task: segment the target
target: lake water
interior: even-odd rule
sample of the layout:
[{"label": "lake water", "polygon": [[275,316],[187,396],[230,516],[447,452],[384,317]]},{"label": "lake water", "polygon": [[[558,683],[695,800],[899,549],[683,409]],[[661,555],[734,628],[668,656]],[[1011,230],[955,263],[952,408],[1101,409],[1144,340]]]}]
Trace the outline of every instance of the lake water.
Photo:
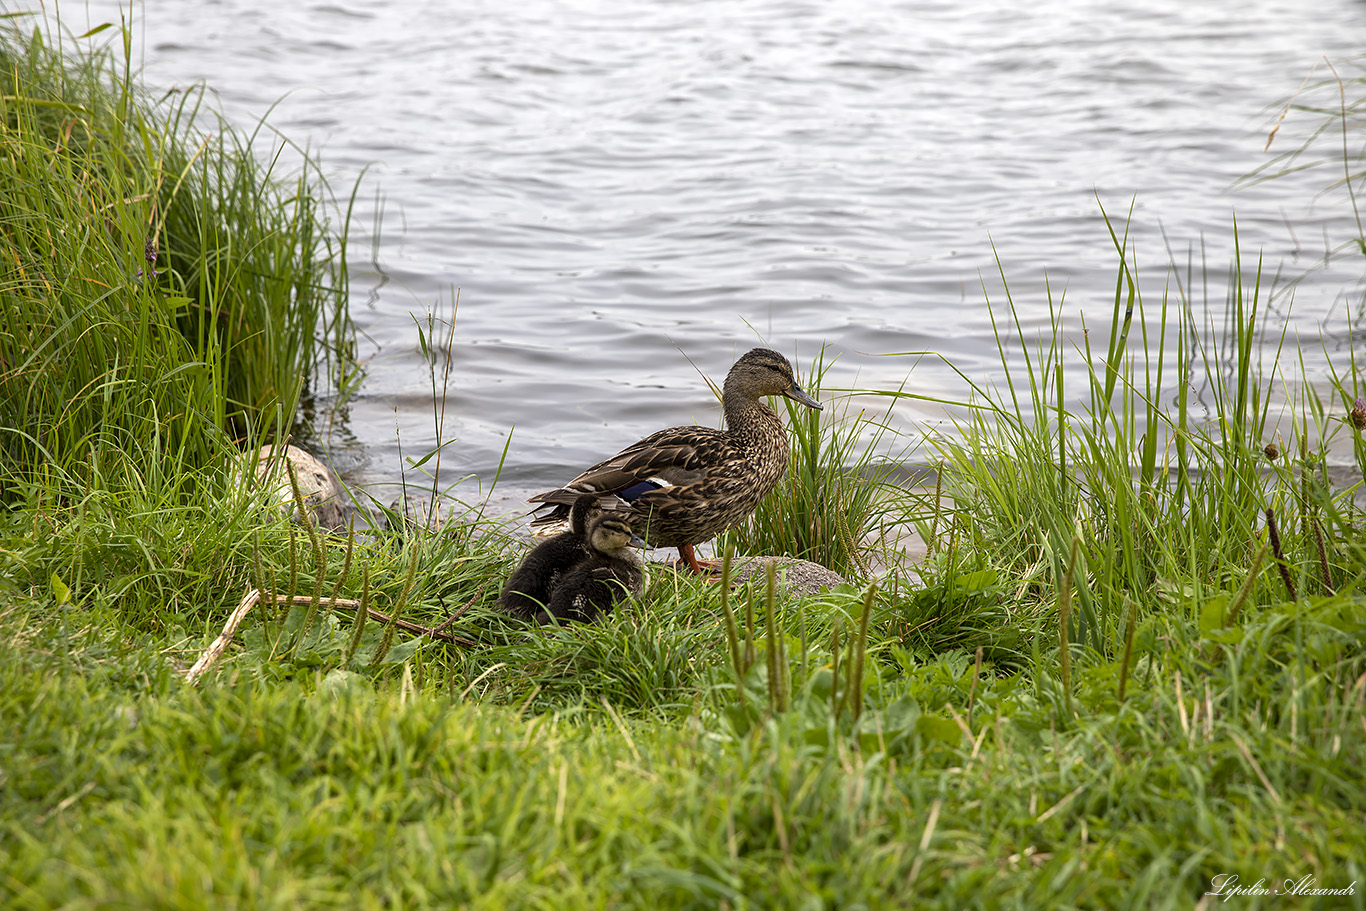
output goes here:
[{"label": "lake water", "polygon": [[[1081,315],[1102,347],[1112,307],[1116,261],[1100,208],[1122,219],[1134,207],[1130,232],[1151,306],[1160,301],[1168,255],[1206,257],[1220,307],[1236,218],[1244,254],[1299,277],[1352,235],[1351,213],[1338,196],[1314,198],[1335,175],[1326,169],[1233,191],[1237,179],[1302,141],[1319,121],[1293,112],[1264,152],[1281,101],[1363,47],[1366,5],[1356,0],[1248,0],[1244,2],[1049,0],[671,2],[667,0],[331,0],[294,3],[207,0],[132,5],[135,62],[155,91],[207,81],[230,120],[245,128],[261,117],[317,154],[340,197],[365,172],[352,255],[353,309],[369,374],[324,441],[335,464],[352,482],[387,483],[435,442],[433,394],[415,323],[431,311],[448,318],[459,294],[445,411],[443,481],[471,475],[461,494],[482,498],[507,450],[496,499],[507,504],[664,425],[718,422],[719,410],[691,361],[719,382],[735,357],[762,342],[806,363],[825,345],[837,359],[825,386],[896,388],[961,399],[965,384],[942,360],[882,354],[933,350],[981,384],[1001,379],[987,299],[1004,304],[998,260],[1028,333],[1047,327],[1048,286],[1075,334]],[[1272,321],[1306,343],[1312,379],[1324,380],[1321,334],[1341,357],[1361,294],[1359,260],[1312,272]],[[123,2],[64,3],[67,29],[118,20]],[[908,401],[896,413],[910,439],[944,423],[941,407]]]}]

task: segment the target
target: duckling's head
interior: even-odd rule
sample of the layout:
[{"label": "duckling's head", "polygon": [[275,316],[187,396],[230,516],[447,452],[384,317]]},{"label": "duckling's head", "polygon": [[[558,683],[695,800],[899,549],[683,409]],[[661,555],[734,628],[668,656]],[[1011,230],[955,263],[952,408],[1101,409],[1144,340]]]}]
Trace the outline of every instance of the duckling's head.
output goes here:
[{"label": "duckling's head", "polygon": [[598,513],[591,518],[588,528],[588,542],[591,549],[608,556],[615,556],[620,554],[633,543],[634,535],[628,522],[618,513],[609,511]]},{"label": "duckling's head", "polygon": [[778,352],[765,348],[755,348],[737,360],[727,376],[722,393],[727,400],[739,396],[755,399],[763,396],[778,395],[787,397],[815,410],[822,410],[822,406],[798,385],[790,362]]},{"label": "duckling's head", "polygon": [[590,493],[577,497],[571,509],[569,523],[570,531],[578,535],[586,535],[592,517],[602,510],[598,495]]}]

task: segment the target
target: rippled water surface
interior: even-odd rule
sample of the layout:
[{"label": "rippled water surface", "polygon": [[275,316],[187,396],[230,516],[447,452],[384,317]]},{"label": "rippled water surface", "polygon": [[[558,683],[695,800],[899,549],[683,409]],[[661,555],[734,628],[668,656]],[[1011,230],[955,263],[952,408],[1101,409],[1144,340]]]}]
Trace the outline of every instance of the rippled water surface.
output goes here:
[{"label": "rippled water surface", "polygon": [[[393,481],[405,456],[418,456],[435,442],[431,387],[414,320],[459,298],[446,418],[445,480],[473,473],[487,486],[507,445],[502,493],[543,486],[663,425],[718,422],[718,408],[690,360],[719,382],[735,356],[762,341],[806,363],[825,344],[839,358],[825,385],[897,388],[962,397],[964,383],[940,360],[876,354],[937,351],[979,383],[1000,374],[986,297],[1004,305],[998,259],[1028,332],[1047,326],[1045,278],[1073,327],[1084,312],[1093,338],[1108,331],[1116,263],[1100,208],[1122,219],[1133,205],[1132,235],[1153,304],[1160,299],[1168,247],[1183,261],[1201,242],[1220,289],[1230,256],[1235,213],[1243,249],[1297,276],[1350,234],[1347,208],[1313,198],[1332,176],[1318,172],[1231,192],[1235,180],[1304,138],[1316,122],[1292,113],[1270,153],[1262,150],[1278,105],[1304,82],[1327,77],[1321,62],[1360,52],[1366,6],[1353,0],[1122,3],[1085,0],[910,2],[782,2],[334,0],[308,3],[207,0],[133,5],[136,61],[155,90],[206,80],[231,120],[245,126],[264,115],[287,136],[316,150],[340,197],[367,166],[353,255],[353,315],[364,333],[369,377],[328,440],[334,460],[352,480]],[[1345,301],[1360,271],[1317,271],[1297,293],[1289,328],[1309,339],[1344,330]],[[116,2],[64,5],[68,29],[119,18]],[[944,417],[932,404],[908,403],[897,412],[913,435]],[[366,240],[376,219],[382,228],[373,256]]]}]

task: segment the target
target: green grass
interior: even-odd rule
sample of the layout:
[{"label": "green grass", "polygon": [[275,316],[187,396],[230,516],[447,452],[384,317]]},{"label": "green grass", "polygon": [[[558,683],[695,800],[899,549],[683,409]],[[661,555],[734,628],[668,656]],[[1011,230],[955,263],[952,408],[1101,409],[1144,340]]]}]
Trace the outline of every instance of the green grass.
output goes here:
[{"label": "green grass", "polygon": [[[1364,450],[1349,409],[1361,394],[1355,362],[1339,365],[1333,395],[1279,402],[1285,372],[1258,359],[1266,298],[1256,261],[1236,263],[1222,292],[1228,323],[1198,321],[1189,279],[1146,302],[1116,228],[1116,292],[1104,351],[1069,342],[1059,300],[1050,335],[1027,338],[1008,301],[997,309],[1005,383],[994,389],[967,377],[957,438],[939,441],[934,492],[887,484],[875,455],[893,443],[887,411],[795,420],[789,485],[722,549],[790,553],[836,562],[853,582],[815,598],[784,599],[762,578],[732,590],[660,567],[639,600],[600,623],[542,631],[498,615],[491,605],[521,551],[492,520],[478,516],[439,535],[324,538],[304,532],[242,490],[219,449],[184,442],[189,426],[214,427],[223,441],[247,394],[215,392],[225,420],[170,418],[117,374],[93,383],[102,400],[82,425],[71,410],[38,411],[8,457],[11,494],[0,517],[0,906],[7,908],[904,908],[1193,908],[1225,904],[1208,894],[1219,876],[1355,890],[1349,896],[1237,896],[1230,908],[1366,906],[1366,664],[1361,512],[1322,475],[1327,447],[1345,439]],[[272,595],[245,618],[223,660],[192,685],[184,677],[248,589]],[[125,276],[141,248],[99,274],[116,232],[90,227],[88,244],[64,249],[78,276]],[[875,531],[913,528],[931,550],[912,577],[875,548]],[[412,637],[393,625],[325,604],[346,597],[402,620],[430,626],[449,618],[459,644]],[[206,226],[181,250],[176,283],[219,256],[218,229]],[[106,319],[87,304],[49,344],[69,352]],[[52,246],[19,216],[2,229],[34,263]],[[148,377],[213,384],[215,367],[171,370],[147,353]],[[177,321],[137,336],[190,351],[195,335]],[[50,405],[64,376],[11,372]],[[1208,419],[1186,392],[1197,377],[1210,382]],[[160,284],[139,297],[146,317],[168,291]],[[820,357],[802,372],[817,387],[830,368]],[[892,407],[910,388],[874,391]],[[286,610],[272,596],[304,598]]]},{"label": "green grass", "polygon": [[[996,906],[1189,907],[1216,875],[1318,877],[1323,885],[1358,880],[1363,784],[1361,604],[1345,600],[1263,613],[1231,644],[1164,621],[1143,627],[1127,699],[1118,701],[1116,663],[1090,658],[1079,663],[1073,714],[1045,661],[1022,674],[979,673],[961,652],[931,658],[888,647],[874,623],[860,718],[832,709],[829,652],[818,646],[789,652],[794,686],[786,712],[770,713],[762,673],[746,682],[750,713],[738,711],[733,678],[723,671],[698,690],[661,676],[657,644],[694,622],[661,604],[649,615],[553,637],[507,630],[527,643],[512,667],[507,644],[482,656],[487,689],[452,688],[434,648],[384,672],[356,674],[290,661],[288,675],[266,669],[248,652],[196,689],[181,683],[161,650],[109,636],[98,622],[76,628],[46,605],[8,613],[0,716],[8,743],[0,828],[7,907],[82,907],[242,905],[548,907],[799,907],[814,900],[895,907],[912,894],[926,907]],[[550,706],[527,706],[557,680],[545,667],[558,661],[576,671]],[[650,705],[642,706],[626,676],[649,672]]]}]

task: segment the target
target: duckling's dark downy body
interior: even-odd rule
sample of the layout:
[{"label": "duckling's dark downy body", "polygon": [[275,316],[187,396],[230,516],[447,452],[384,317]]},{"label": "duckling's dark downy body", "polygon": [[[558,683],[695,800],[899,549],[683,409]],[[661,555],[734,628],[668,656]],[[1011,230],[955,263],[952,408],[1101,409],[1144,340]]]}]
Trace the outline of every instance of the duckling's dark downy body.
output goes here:
[{"label": "duckling's dark downy body", "polygon": [[643,591],[645,576],[644,563],[639,553],[630,547],[635,539],[626,515],[614,512],[599,512],[591,518],[586,537],[588,555],[558,579],[554,586],[546,609],[536,614],[535,619],[543,624],[567,620],[589,622],[611,611],[619,600]]},{"label": "duckling's dark downy body", "polygon": [[529,500],[553,506],[552,511],[533,521],[533,525],[562,521],[578,497],[587,492],[602,495],[604,508],[625,514],[632,530],[652,547],[677,547],[685,565],[700,572],[692,547],[743,521],[783,477],[789,461],[789,443],[782,420],[760,400],[761,396],[782,395],[818,411],[822,407],[798,386],[790,363],[776,351],[757,347],[736,361],[726,378],[722,393],[727,430],[685,425],[659,431],[581,473],[562,488],[538,494]]},{"label": "duckling's dark downy body", "polygon": [[587,494],[576,499],[570,511],[570,529],[544,541],[531,550],[507,581],[497,603],[501,610],[524,619],[529,619],[544,611],[550,602],[552,590],[564,575],[589,556],[586,536],[591,517],[598,511],[598,496]]}]

